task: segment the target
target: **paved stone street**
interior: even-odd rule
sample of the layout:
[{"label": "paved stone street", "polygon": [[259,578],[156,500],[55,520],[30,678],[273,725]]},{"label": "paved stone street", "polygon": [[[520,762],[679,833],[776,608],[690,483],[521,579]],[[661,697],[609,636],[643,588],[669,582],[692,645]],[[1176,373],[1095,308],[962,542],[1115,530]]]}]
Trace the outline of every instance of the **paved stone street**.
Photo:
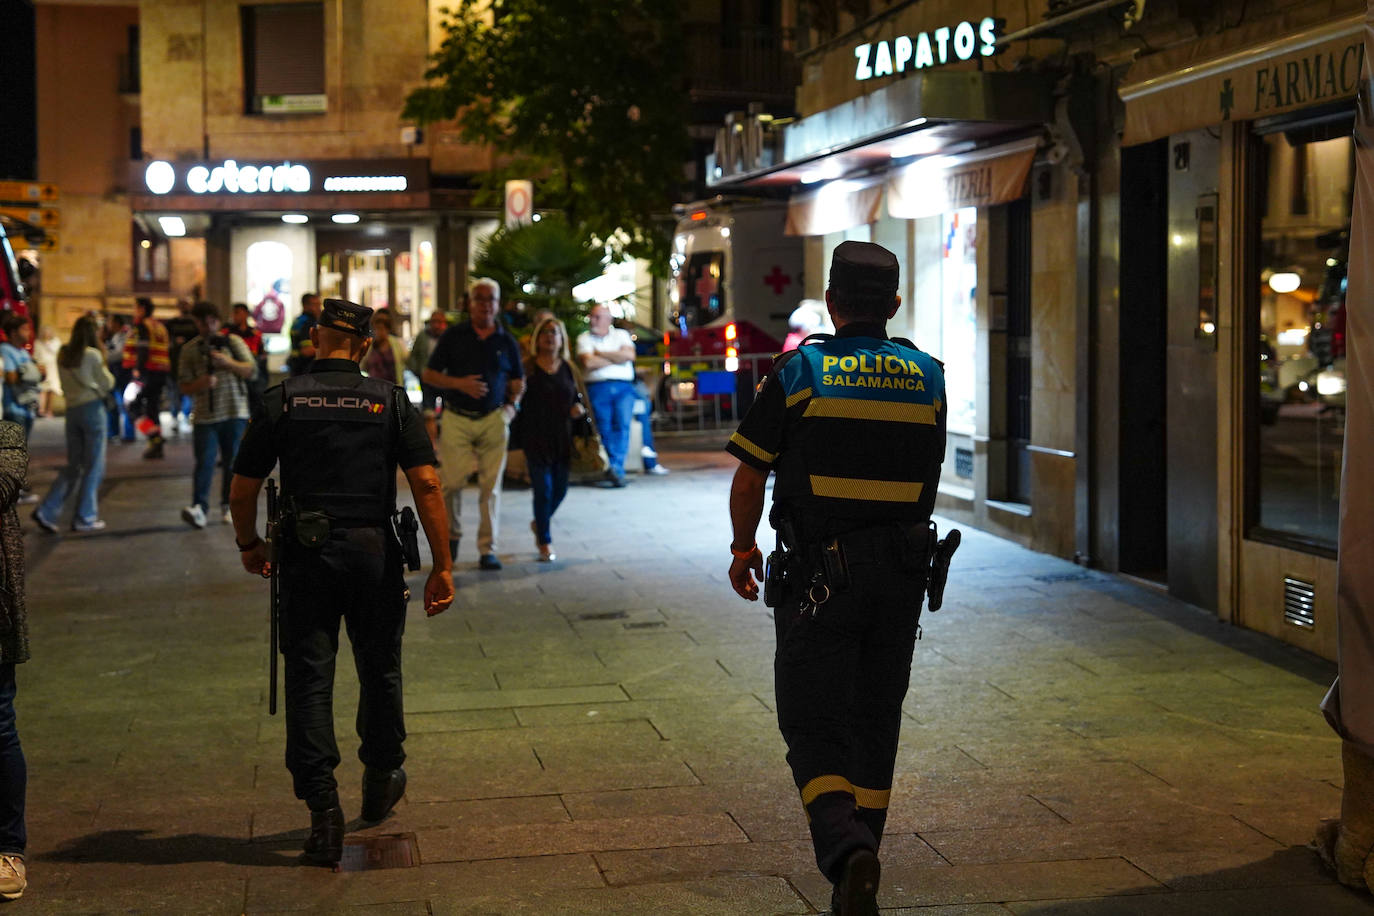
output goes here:
[{"label": "paved stone street", "polygon": [[[574,487],[554,523],[557,564],[534,564],[528,491],[508,491],[503,506],[502,573],[477,572],[472,537],[464,538],[455,606],[432,620],[412,601],[405,656],[410,792],[393,817],[361,835],[414,834],[417,867],[335,873],[294,864],[307,820],[283,766],[283,719],[266,714],[267,584],[242,572],[227,524],[192,531],[177,516],[189,497],[190,437],[170,440],[166,462],[139,461],[140,446],[113,444],[101,510],[111,527],[98,535],[46,536],[27,519],[34,660],[19,668],[19,725],[29,763],[30,892],[6,911],[48,913],[652,914],[800,914],[825,912],[830,890],[817,873],[771,708],[772,623],[765,608],[736,600],[725,581],[729,458],[714,449],[664,450],[670,477],[636,478],[624,492]],[[1337,914],[1374,912],[1370,900],[1333,884],[1306,845],[1318,821],[1339,811],[1339,745],[1316,709],[1334,668],[1135,585],[966,530],[944,611],[927,617],[916,655],[886,844],[881,902],[886,914]],[[344,650],[336,706],[345,811],[357,816],[361,770],[352,730],[356,685]],[[61,421],[46,420],[37,428],[30,480],[43,493],[61,456]]]}]

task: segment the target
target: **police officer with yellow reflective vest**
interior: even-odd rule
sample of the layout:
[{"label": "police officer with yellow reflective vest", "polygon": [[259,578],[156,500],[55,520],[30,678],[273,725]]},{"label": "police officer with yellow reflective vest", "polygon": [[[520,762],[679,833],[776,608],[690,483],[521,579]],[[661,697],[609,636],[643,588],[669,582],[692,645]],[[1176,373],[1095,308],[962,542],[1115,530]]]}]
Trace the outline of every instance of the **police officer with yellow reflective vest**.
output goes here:
[{"label": "police officer with yellow reflective vest", "polygon": [[[333,730],[332,694],[340,618],[349,635],[360,686],[357,720],[363,774],[361,819],[381,821],[405,793],[401,649],[408,596],[402,565],[404,554],[412,570],[420,567],[413,515],[405,508],[394,528],[397,466],[405,473],[434,563],[424,589],[424,610],[433,617],[453,601],[446,519],[433,450],[422,419],[399,386],[362,376],[359,366],[371,343],[371,309],[344,300],[328,299],[310,336],[317,356],[307,373],[266,391],[262,408],[250,421],[235,462],[230,499],[236,539],[246,571],[270,576],[272,563],[280,564],[280,639],[285,662],[286,762],[297,795],[310,808],[312,824],[303,859],[314,864],[335,865],[341,858],[345,825],[333,771],[341,761]],[[270,558],[257,529],[257,499],[264,480],[280,461],[282,518],[273,524],[277,540]]]},{"label": "police officer with yellow reflective vest", "polygon": [[[847,240],[834,251],[825,303],[837,329],[833,337],[817,335],[777,359],[727,449],[740,461],[730,495],[734,558],[728,574],[733,588],[745,600],[758,600],[760,578],[776,626],[775,685],[779,727],[788,747],[787,757],[809,822],[817,864],[834,886],[831,911],[839,916],[877,916],[878,858],[923,595],[930,586],[932,610],[940,605],[931,564],[944,568],[957,540],[954,533],[938,549],[931,519],[945,447],[945,388],[942,364],[904,339],[889,338],[884,327],[900,306],[897,259],[880,245]],[[769,472],[777,473],[770,522],[778,532],[778,547],[765,563],[755,540]]]}]

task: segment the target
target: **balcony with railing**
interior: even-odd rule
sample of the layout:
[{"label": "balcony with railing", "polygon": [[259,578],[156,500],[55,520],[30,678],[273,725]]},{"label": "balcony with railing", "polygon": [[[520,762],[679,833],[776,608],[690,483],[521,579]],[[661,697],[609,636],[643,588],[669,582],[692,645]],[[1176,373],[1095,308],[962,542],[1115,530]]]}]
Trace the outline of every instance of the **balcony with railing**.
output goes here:
[{"label": "balcony with railing", "polygon": [[699,102],[724,101],[764,101],[790,104],[800,77],[800,67],[795,55],[795,38],[793,29],[730,26],[716,23],[688,23],[683,26],[682,41],[684,70],[693,100]]}]

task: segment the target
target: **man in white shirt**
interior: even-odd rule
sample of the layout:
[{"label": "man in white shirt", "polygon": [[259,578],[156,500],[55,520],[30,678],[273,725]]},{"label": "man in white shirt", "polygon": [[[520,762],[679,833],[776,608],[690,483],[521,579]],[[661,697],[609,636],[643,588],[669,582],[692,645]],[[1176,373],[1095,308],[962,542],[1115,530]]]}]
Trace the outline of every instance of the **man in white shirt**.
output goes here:
[{"label": "man in white shirt", "polygon": [[604,304],[597,304],[589,314],[589,330],[578,336],[576,349],[578,361],[582,367],[593,415],[608,456],[607,480],[612,487],[625,487],[624,467],[636,395],[634,389],[634,342],[627,331],[613,327],[610,309]]}]

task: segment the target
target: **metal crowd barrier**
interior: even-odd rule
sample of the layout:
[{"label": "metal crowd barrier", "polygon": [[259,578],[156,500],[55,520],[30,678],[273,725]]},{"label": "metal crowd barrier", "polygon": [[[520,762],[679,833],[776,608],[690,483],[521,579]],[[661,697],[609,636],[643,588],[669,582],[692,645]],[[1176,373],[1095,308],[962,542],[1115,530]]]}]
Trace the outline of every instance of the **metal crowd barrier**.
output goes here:
[{"label": "metal crowd barrier", "polygon": [[735,428],[746,413],[762,378],[771,367],[776,353],[755,353],[729,357],[721,355],[644,358],[636,362],[654,399],[654,431],[667,433],[688,433]]}]

